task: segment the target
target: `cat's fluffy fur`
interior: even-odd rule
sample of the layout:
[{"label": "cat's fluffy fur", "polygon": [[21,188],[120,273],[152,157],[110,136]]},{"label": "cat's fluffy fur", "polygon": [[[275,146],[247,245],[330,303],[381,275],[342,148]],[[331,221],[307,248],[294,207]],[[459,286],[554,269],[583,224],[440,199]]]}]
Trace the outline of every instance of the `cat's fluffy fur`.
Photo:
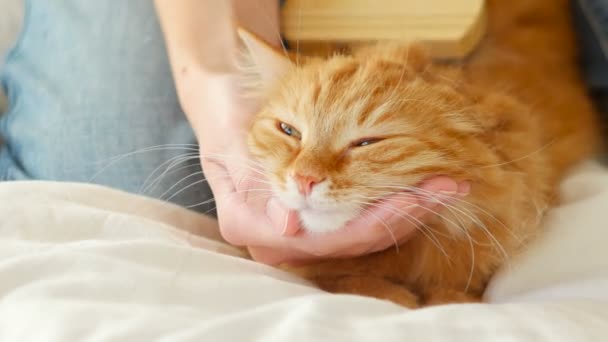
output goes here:
[{"label": "cat's fluffy fur", "polygon": [[[326,58],[301,58],[299,66],[250,38],[244,37],[257,79],[256,88],[265,98],[250,131],[250,150],[268,174],[277,194],[288,206],[299,210],[305,227],[316,232],[337,228],[362,210],[364,203],[399,190],[399,186],[414,186],[429,176],[443,175],[472,184],[470,194],[442,209],[420,228],[420,233],[399,248],[347,260],[331,260],[299,269],[300,273],[328,291],[366,295],[387,299],[411,307],[440,303],[479,300],[491,275],[539,232],[539,223],[546,209],[556,202],[558,184],[569,168],[592,153],[597,139],[595,115],[579,76],[567,0],[489,0],[487,36],[474,54],[459,63],[433,63],[419,47],[394,43],[384,43],[367,47],[348,55],[337,55]],[[294,174],[312,176],[319,182],[307,200],[300,196],[292,178]],[[281,121],[301,133],[301,140],[282,131]],[[382,138],[365,146],[354,146],[363,138]]]}]

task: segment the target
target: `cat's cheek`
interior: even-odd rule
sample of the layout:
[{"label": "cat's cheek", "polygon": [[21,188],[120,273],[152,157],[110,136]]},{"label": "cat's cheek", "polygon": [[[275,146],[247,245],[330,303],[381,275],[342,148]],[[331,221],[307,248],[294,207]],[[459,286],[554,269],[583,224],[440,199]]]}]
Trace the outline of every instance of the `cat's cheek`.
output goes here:
[{"label": "cat's cheek", "polygon": [[303,210],[299,212],[300,220],[305,230],[311,233],[322,234],[336,231],[343,227],[351,220],[357,216],[357,211],[344,211],[322,212],[311,210]]}]

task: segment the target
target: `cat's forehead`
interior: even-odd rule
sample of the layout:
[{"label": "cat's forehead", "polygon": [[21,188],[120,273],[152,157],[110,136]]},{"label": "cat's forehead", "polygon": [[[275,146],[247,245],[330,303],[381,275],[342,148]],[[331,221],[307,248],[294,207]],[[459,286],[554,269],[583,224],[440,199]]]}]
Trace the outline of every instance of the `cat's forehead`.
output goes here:
[{"label": "cat's forehead", "polygon": [[415,77],[412,72],[407,66],[382,61],[376,62],[363,62],[354,58],[343,57],[331,59],[322,63],[313,63],[297,69],[286,80],[281,88],[280,95],[273,102],[275,109],[290,117],[300,117],[307,120],[321,120],[318,124],[333,124],[344,121],[361,125],[379,115],[394,111],[403,105],[403,99],[411,94],[417,96]]},{"label": "cat's forehead", "polygon": [[340,56],[326,60],[320,60],[298,67],[286,78],[277,95],[272,99],[270,109],[279,119],[284,120],[318,139],[340,138],[349,139],[365,136],[379,136],[397,134],[407,134],[413,132],[426,121],[438,119],[437,113],[458,113],[464,109],[467,101],[463,101],[461,92],[454,88],[433,69],[422,65],[382,59],[366,59]]}]

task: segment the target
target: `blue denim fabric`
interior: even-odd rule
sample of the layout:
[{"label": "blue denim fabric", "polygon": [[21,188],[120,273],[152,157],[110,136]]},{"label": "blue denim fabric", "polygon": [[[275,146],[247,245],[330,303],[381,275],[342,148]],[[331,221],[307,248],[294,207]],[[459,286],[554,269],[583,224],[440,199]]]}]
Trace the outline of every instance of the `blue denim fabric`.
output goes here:
[{"label": "blue denim fabric", "polygon": [[591,89],[597,91],[608,91],[608,0],[573,0],[573,11],[575,26],[577,30],[581,52],[581,62],[585,77]]},{"label": "blue denim fabric", "polygon": [[[6,143],[0,151],[0,180],[37,179],[96,183],[138,193],[150,175],[147,184],[158,175],[154,170],[173,158],[194,151],[176,147],[131,154],[113,163],[111,158],[154,146],[169,144],[196,144],[195,138],[178,103],[159,25],[151,0],[65,0],[59,1],[27,0],[24,28],[18,43],[9,54],[1,71],[0,78],[9,99],[9,110],[0,120],[0,134]],[[203,182],[198,159],[192,158],[173,166],[157,187],[148,190],[145,194],[166,199],[183,187],[196,183],[170,200],[186,206],[202,202],[210,197],[210,192]],[[208,210],[206,206],[198,206],[199,210]]]},{"label": "blue denim fabric", "polygon": [[[10,109],[0,120],[0,139],[7,141],[0,151],[0,180],[46,179],[51,180],[92,182],[138,193],[150,174],[155,179],[154,169],[189,151],[176,147],[128,155],[117,162],[111,163],[111,158],[146,148],[167,144],[195,144],[194,137],[177,100],[158,23],[150,0],[65,0],[59,1],[27,0],[24,29],[16,47],[11,51],[1,72],[0,79],[10,99]],[[608,0],[572,0],[582,50],[583,64],[590,87],[600,91],[608,91]],[[166,198],[188,184],[196,183],[171,200],[184,205],[199,203],[210,197],[210,191],[202,182],[200,173],[185,179],[189,175],[200,171],[197,159],[175,165],[166,164],[162,167],[173,166],[160,185],[145,194]]]}]

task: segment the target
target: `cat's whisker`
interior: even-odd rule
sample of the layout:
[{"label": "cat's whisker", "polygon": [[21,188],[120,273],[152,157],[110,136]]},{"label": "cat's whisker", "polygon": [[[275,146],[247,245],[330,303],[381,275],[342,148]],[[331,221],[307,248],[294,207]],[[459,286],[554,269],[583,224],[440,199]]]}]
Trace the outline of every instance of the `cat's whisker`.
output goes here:
[{"label": "cat's whisker", "polygon": [[[500,225],[515,238],[519,239],[505,224],[489,212],[483,208],[465,199],[454,196],[449,200],[462,204],[471,206],[475,209],[486,215],[489,218],[494,221]],[[398,190],[402,190],[426,194],[435,198],[437,198],[437,194],[431,191],[414,186],[402,185],[386,184],[388,185],[380,185],[366,186],[369,188],[382,188]],[[476,220],[477,223],[481,224],[478,218]],[[394,192],[389,192],[386,194],[390,194]],[[445,205],[447,203],[441,202]]]},{"label": "cat's whisker", "polygon": [[[263,193],[256,196],[253,196],[249,199],[252,200],[262,199],[262,200],[271,198],[274,194],[272,193]],[[239,203],[238,204],[239,209],[242,206],[247,204],[247,202],[243,201]],[[218,208],[216,206],[203,213],[206,214]],[[231,197],[231,199],[234,199],[234,197]]]},{"label": "cat's whisker", "polygon": [[165,144],[163,145],[158,145],[144,148],[140,149],[120,155],[108,158],[109,159],[99,161],[96,163],[102,163],[106,162],[108,163],[91,176],[88,181],[89,183],[93,183],[96,178],[106,170],[112,166],[128,157],[142,153],[154,152],[170,150],[182,150],[194,152],[198,152],[198,148],[197,145],[187,144]]},{"label": "cat's whisker", "polygon": [[[406,72],[408,69],[408,65],[410,48],[408,46],[407,52],[404,63],[401,68],[401,73],[398,81],[394,87],[391,93],[386,98],[383,104],[378,108],[380,109],[384,109],[379,112],[387,112],[386,108],[391,108],[396,104],[401,102],[399,96],[398,92],[399,90]],[[372,114],[369,118],[372,118],[376,116]],[[374,114],[379,110],[377,109],[374,112]],[[361,103],[369,102],[368,101],[362,102]]]},{"label": "cat's whisker", "polygon": [[[273,192],[268,189],[248,188],[246,189],[236,190],[227,195],[234,194],[238,194],[250,192],[255,191],[260,191],[265,190],[263,191]],[[242,177],[241,181],[242,180],[252,180],[258,183],[263,184],[272,185],[270,183],[258,178],[250,176]],[[207,182],[210,180],[225,178],[230,178],[230,175],[220,175],[213,177],[206,177],[199,181],[202,183]],[[200,171],[185,177],[184,178],[187,178],[196,174],[202,174]],[[174,186],[185,180],[183,179],[178,181]]]},{"label": "cat's whisker", "polygon": [[[189,205],[186,205],[185,208],[190,209],[200,206],[203,206],[216,201],[214,200],[216,199],[212,198],[207,200],[206,200],[202,202],[197,203]],[[216,208],[213,208],[213,209],[208,212],[210,212]]]},{"label": "cat's whisker", "polygon": [[206,182],[207,182],[207,180],[203,178],[203,179],[193,182],[186,186],[175,192],[169,197],[165,199],[163,198],[167,193],[184,180],[192,176],[199,175],[197,174],[202,174],[202,170],[198,172],[194,173],[184,177],[177,182],[166,191],[162,194],[160,198],[168,202],[172,200],[174,198],[181,193],[193,187],[194,186],[202,184]]},{"label": "cat's whisker", "polygon": [[[458,207],[462,210],[465,210],[464,206],[471,206],[474,210],[479,212],[489,219],[493,221],[502,227],[505,231],[509,233],[511,237],[515,239],[519,243],[523,243],[519,236],[513,232],[510,228],[495,216],[483,208],[471,202],[461,198],[454,197],[449,200],[455,202],[456,202],[462,206]],[[479,224],[481,224],[480,220],[478,217],[475,221]],[[469,213],[472,210],[468,209]]]},{"label": "cat's whisker", "polygon": [[[281,34],[280,28],[278,28],[278,29],[274,31],[276,35],[276,37],[280,43],[282,50],[283,54],[287,57],[289,57],[288,50],[284,43],[283,38]],[[270,13],[272,13],[272,11],[271,11],[266,8],[262,8],[264,7],[261,2],[258,2],[260,8],[261,6],[262,10],[258,12],[264,13],[263,14],[267,22],[272,24],[273,18],[271,18]]]},{"label": "cat's whisker", "polygon": [[470,234],[467,230],[464,230],[465,233],[468,239],[469,245],[471,252],[471,266],[470,268],[468,277],[464,292],[467,293],[470,287],[474,273],[476,257],[475,259],[475,253],[473,240]]},{"label": "cat's whisker", "polygon": [[[441,196],[433,195],[425,195],[427,196],[422,196],[422,198],[439,204],[447,209],[454,214],[454,210],[464,215],[472,222],[478,225],[485,227],[485,224],[474,214],[469,210],[465,208],[460,208],[449,203],[449,200],[441,200]],[[449,222],[456,226],[459,226],[451,222]]]},{"label": "cat's whisker", "polygon": [[[163,192],[159,198],[162,199],[177,186],[182,182],[187,179],[198,175],[202,175],[203,173],[202,171],[198,171],[189,174],[183,177],[179,180],[176,182],[164,192]],[[178,194],[181,192],[177,192],[177,193],[169,197],[166,201],[169,201],[173,198]],[[208,180],[203,178],[201,183],[202,183]]]},{"label": "cat's whisker", "polygon": [[[187,162],[191,160],[198,159],[198,154],[184,154],[174,157],[173,157],[163,163],[152,171],[142,184],[138,192],[140,194],[145,194],[148,190],[152,189],[155,185],[159,183],[162,178],[171,172],[176,172],[185,168],[191,167],[194,165],[187,165],[184,167],[180,167],[176,169],[172,169],[176,166],[182,163]],[[162,173],[155,178],[150,182],[151,178],[163,167],[168,164],[169,164]]]},{"label": "cat's whisker", "polygon": [[[441,244],[433,232],[434,230],[429,227],[421,221],[413,216],[408,214],[404,212],[400,212],[392,208],[383,206],[376,203],[364,201],[362,202],[357,202],[360,204],[376,207],[382,209],[387,210],[393,214],[398,216],[403,219],[407,221],[415,227],[419,228],[419,231],[429,239],[447,259],[451,262],[451,259],[445,249]],[[415,222],[411,221],[414,220]]]},{"label": "cat's whisker", "polygon": [[251,199],[264,199],[273,197],[275,195],[272,193],[263,193],[259,194],[250,198]]},{"label": "cat's whisker", "polygon": [[198,151],[198,144],[183,144],[166,144],[154,145],[137,149],[132,151],[106,158],[107,159],[98,160],[97,163],[109,162],[116,159],[120,159],[134,154],[162,150],[179,150]]},{"label": "cat's whisker", "polygon": [[[221,161],[227,165],[231,164],[239,167],[244,168],[252,172],[262,176],[265,178],[269,178],[270,174],[263,168],[252,162],[248,160],[236,158],[232,158],[226,156],[218,155],[201,155],[202,159],[207,159]],[[229,159],[234,159],[229,161]]]},{"label": "cat's whisker", "polygon": [[[224,199],[235,199],[229,195],[240,194],[250,192],[262,192],[266,197],[270,197],[275,194],[267,189],[246,189],[242,190],[239,190],[223,195]],[[207,181],[209,179],[201,179],[203,180],[196,181],[184,187],[175,193],[165,201],[169,201],[180,193],[196,185],[201,184]],[[217,199],[211,198],[211,199],[198,203],[191,205],[185,207],[191,208],[207,204],[213,202],[217,202]],[[208,214],[218,208],[215,206],[206,211],[202,214]],[[249,198],[250,201],[258,197]],[[242,205],[248,202],[244,201],[240,204]],[[221,177],[230,177],[226,175]],[[214,178],[220,178],[219,176]],[[184,180],[182,179],[180,182]]]},{"label": "cat's whisker", "polygon": [[[104,163],[108,163],[110,164],[115,163],[125,158],[135,155],[143,153],[155,152],[164,151],[181,151],[179,150],[186,151],[192,153],[198,153],[198,147],[183,146],[161,145],[138,149],[133,151],[118,155],[99,160],[93,163],[99,164]],[[103,167],[107,167],[107,165]]]},{"label": "cat's whisker", "polygon": [[[472,280],[474,272],[475,262],[476,261],[475,256],[475,250],[474,246],[476,242],[473,238],[468,230],[465,226],[466,225],[459,216],[455,214],[450,206],[446,206],[445,203],[439,203],[442,205],[460,222],[460,226],[454,225],[459,228],[462,233],[466,236],[470,248],[471,254],[471,265],[464,292],[467,293],[470,287]],[[430,210],[429,208],[421,207],[426,210]],[[445,219],[442,215],[438,215],[443,219]]]},{"label": "cat's whisker", "polygon": [[553,140],[545,144],[536,150],[533,151],[528,154],[512,160],[495,164],[478,166],[478,168],[482,168],[480,169],[487,168],[498,167],[514,163],[528,158],[532,156],[541,152],[552,145],[556,142],[556,139]]},{"label": "cat's whisker", "polygon": [[286,232],[287,231],[287,227],[289,222],[289,216],[290,212],[288,210],[285,215],[282,231],[282,232]]},{"label": "cat's whisker", "polygon": [[[458,228],[462,231],[466,231],[466,228],[464,228],[464,223],[462,222],[459,224],[448,218],[437,211],[422,205],[415,204],[415,207],[427,211],[445,221]],[[430,199],[428,197],[421,195],[409,194],[407,195],[424,201],[429,201]],[[449,235],[435,231],[439,235],[454,240],[457,238],[453,235]],[[410,203],[406,201],[393,200],[399,203]]]},{"label": "cat's whisker", "polygon": [[442,74],[437,74],[435,75],[442,79],[451,83],[452,87],[454,87],[456,88],[461,86],[461,82],[459,82]]},{"label": "cat's whisker", "polygon": [[[416,208],[421,208],[431,212],[441,217],[443,217],[442,215],[437,212],[419,205],[417,204],[411,204],[410,202],[403,200],[393,200],[398,203],[409,204],[411,205],[405,209]],[[439,232],[436,230],[429,228],[431,227],[425,226],[428,230],[432,231],[438,235],[448,238],[455,239],[455,237]],[[367,204],[374,203],[377,198],[360,195],[361,196],[354,196],[357,198],[362,198],[368,200]],[[393,212],[398,212],[398,208],[394,208]]]},{"label": "cat's whisker", "polygon": [[433,199],[443,206],[450,210],[454,210],[466,216],[469,220],[480,228],[489,237],[493,244],[497,249],[505,258],[506,261],[509,257],[502,245],[495,236],[491,232],[485,224],[475,215],[466,209],[458,207],[441,200],[441,198],[437,196],[434,196]]},{"label": "cat's whisker", "polygon": [[163,173],[158,176],[153,180],[144,188],[138,193],[143,194],[147,193],[157,186],[161,182],[162,178],[171,174],[176,173],[183,170],[193,168],[200,169],[201,167],[200,162],[185,165],[178,167],[174,167],[182,163],[187,162],[192,159],[183,160],[178,163],[175,163],[175,165],[170,165],[171,169],[168,168],[167,170],[163,171]]},{"label": "cat's whisker", "polygon": [[243,182],[248,181],[254,181],[254,182],[270,186],[270,188],[273,184],[273,183],[260,178],[255,177],[251,176],[243,176],[245,177],[241,177],[237,182],[235,186],[236,188],[240,188]]},{"label": "cat's whisker", "polygon": [[[298,37],[300,36],[301,29],[302,23],[301,25],[302,19],[302,3],[300,3],[298,7],[298,19],[297,23]],[[296,39],[296,66],[299,67],[300,65],[300,38]]]},{"label": "cat's whisker", "polygon": [[[470,212],[464,211],[467,209],[457,207],[443,201],[435,194],[429,191],[426,191],[429,197],[424,196],[423,199],[432,199],[438,203],[449,209],[451,211],[457,211],[466,216],[471,222],[475,224],[487,235],[491,242],[504,257],[506,261],[509,259],[508,255],[506,251],[502,245],[494,235],[490,231],[485,224],[474,215]],[[452,221],[452,225],[453,224],[466,234],[469,234],[464,227],[459,226]],[[411,191],[421,191],[424,193],[423,189],[420,189],[415,187],[411,187]],[[407,195],[416,196],[412,192]],[[429,209],[424,207],[421,206],[420,208]],[[454,216],[458,217],[457,215]]]},{"label": "cat's whisker", "polygon": [[[443,205],[460,223],[460,225],[453,225],[458,228],[464,234],[467,239],[470,248],[471,254],[471,265],[468,276],[464,291],[465,293],[469,290],[472,280],[474,272],[475,260],[475,250],[474,246],[476,242],[471,235],[468,229],[466,229],[466,225],[464,221],[460,217],[460,216],[453,212],[453,209],[447,203],[443,203],[439,200],[439,204]],[[431,209],[424,207],[420,207],[426,210],[430,210]],[[438,215],[443,219],[445,219],[442,215]]]},{"label": "cat's whisker", "polygon": [[[169,201],[184,191],[192,187],[206,182],[210,179],[224,178],[229,178],[229,175],[222,175],[220,176],[204,178],[200,180],[194,182],[182,188],[174,193],[168,198],[163,200]],[[161,199],[172,189],[178,184],[184,180],[190,177],[198,174],[202,174],[202,171],[199,171],[184,177],[175,184],[161,196]],[[272,191],[265,189],[246,189],[243,190],[232,192],[232,194],[237,193],[244,193],[250,191],[260,191],[262,190],[270,192]]]},{"label": "cat's whisker", "polygon": [[246,190],[241,190],[233,192],[233,194],[242,194],[254,192],[264,192],[268,193],[273,194],[275,193],[270,190],[266,189],[244,189]]},{"label": "cat's whisker", "polygon": [[501,253],[506,261],[509,259],[509,256],[505,249],[492,232],[488,229],[486,225],[481,222],[480,220],[475,218],[472,214],[468,214],[459,208],[446,203],[443,205],[447,207],[445,208],[450,208],[456,210],[460,212],[467,217],[474,223],[487,235],[490,240],[492,244],[497,250],[497,251]]},{"label": "cat's whisker", "polygon": [[[410,191],[404,194],[404,195],[415,199],[424,201],[431,202],[439,203],[445,205],[445,203],[438,201],[438,198],[429,194],[422,193],[418,192]],[[422,206],[418,206],[443,219],[447,222],[453,225],[462,229],[457,223],[445,217],[438,212],[429,208]],[[378,197],[374,198],[369,199],[378,199],[390,195],[395,194],[395,191],[386,191],[379,193]],[[406,204],[411,203],[403,199],[391,199],[398,203],[402,203]],[[460,221],[461,225],[464,223]]]},{"label": "cat's whisker", "polygon": [[363,208],[363,211],[366,212],[371,215],[379,221],[384,227],[390,236],[393,241],[397,255],[398,254],[400,253],[399,244],[393,232],[385,221],[381,218],[373,213],[371,210]]},{"label": "cat's whisker", "polygon": [[[217,210],[217,205],[201,213],[204,215],[208,215],[212,213],[212,212]],[[203,203],[202,205],[204,205]]]},{"label": "cat's whisker", "polygon": [[[469,270],[469,274],[467,280],[464,291],[465,293],[469,290],[472,280],[474,272],[475,262],[475,253],[474,240],[467,229],[463,227],[466,225],[459,217],[459,216],[453,213],[454,217],[460,221],[460,225],[456,223],[435,211],[429,208],[422,206],[416,206],[422,209],[428,211],[449,222],[456,227],[458,227],[467,239],[470,249],[471,265]],[[416,197],[424,200],[428,200],[430,198],[427,196],[419,196],[413,195]],[[452,212],[453,208],[449,208],[452,207],[440,202],[440,204],[445,206],[446,208]],[[404,203],[409,203],[406,201],[400,201]],[[454,235],[450,238],[454,239]],[[358,196],[361,197],[368,197],[366,196]],[[445,237],[445,234],[440,234]],[[436,243],[435,245],[439,247]],[[427,236],[429,239],[431,238]],[[435,240],[433,241],[439,242]]]},{"label": "cat's whisker", "polygon": [[229,161],[233,163],[239,163],[239,165],[247,166],[251,167],[255,166],[259,167],[258,171],[264,171],[264,165],[259,162],[243,157],[236,157],[231,155],[216,153],[199,153],[202,159],[215,159],[220,160],[225,162]]}]

